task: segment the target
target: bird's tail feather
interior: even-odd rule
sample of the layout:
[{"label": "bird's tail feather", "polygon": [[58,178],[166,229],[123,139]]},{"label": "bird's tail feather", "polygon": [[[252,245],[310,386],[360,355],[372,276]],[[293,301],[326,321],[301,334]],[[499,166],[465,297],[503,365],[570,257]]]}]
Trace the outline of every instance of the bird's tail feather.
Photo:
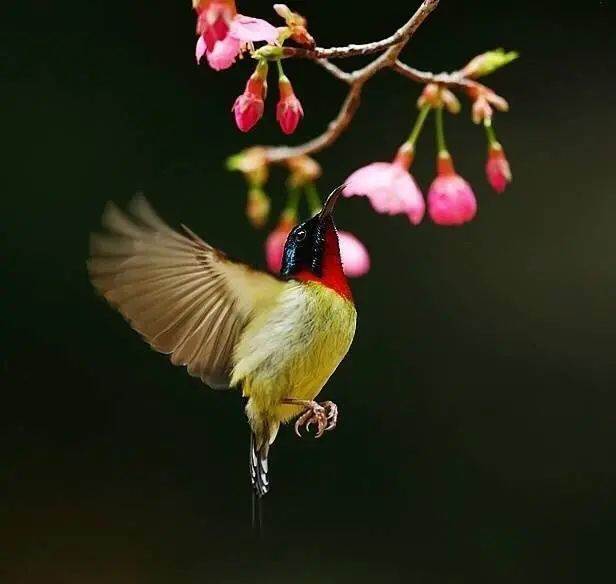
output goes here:
[{"label": "bird's tail feather", "polygon": [[263,497],[269,491],[268,468],[268,464],[269,440],[259,441],[254,432],[251,432],[250,449],[249,465],[251,481],[254,490],[259,498]]}]

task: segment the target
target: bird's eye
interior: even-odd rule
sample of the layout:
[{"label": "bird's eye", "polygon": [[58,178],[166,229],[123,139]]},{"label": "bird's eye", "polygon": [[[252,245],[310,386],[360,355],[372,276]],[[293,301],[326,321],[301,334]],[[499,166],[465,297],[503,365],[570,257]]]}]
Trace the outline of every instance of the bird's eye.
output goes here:
[{"label": "bird's eye", "polygon": [[307,233],[305,229],[300,229],[295,233],[295,237],[296,241],[300,242],[304,240],[306,237]]}]

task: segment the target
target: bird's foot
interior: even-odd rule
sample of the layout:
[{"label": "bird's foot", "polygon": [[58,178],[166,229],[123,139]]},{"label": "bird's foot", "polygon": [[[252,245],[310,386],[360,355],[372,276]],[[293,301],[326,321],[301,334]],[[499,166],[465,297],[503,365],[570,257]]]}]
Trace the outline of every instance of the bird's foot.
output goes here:
[{"label": "bird's foot", "polygon": [[333,430],[336,426],[338,417],[338,408],[333,402],[327,401],[320,404],[315,401],[300,400],[289,398],[283,402],[291,405],[302,405],[307,409],[299,416],[295,423],[295,433],[301,438],[300,428],[304,426],[307,432],[312,424],[316,424],[317,430],[315,437],[319,438],[327,431]]}]

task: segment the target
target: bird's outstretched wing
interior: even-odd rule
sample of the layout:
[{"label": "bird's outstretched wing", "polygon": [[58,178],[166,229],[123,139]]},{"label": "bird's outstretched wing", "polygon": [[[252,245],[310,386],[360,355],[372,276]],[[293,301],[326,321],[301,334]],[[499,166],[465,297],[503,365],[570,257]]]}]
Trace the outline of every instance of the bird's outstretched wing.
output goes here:
[{"label": "bird's outstretched wing", "polygon": [[88,263],[89,274],[95,287],[157,351],[171,355],[172,364],[187,366],[188,372],[212,387],[221,388],[228,387],[233,361],[233,350],[243,329],[258,306],[271,302],[283,288],[283,282],[267,274],[230,260],[221,252],[210,246],[185,227],[186,235],[173,230],[158,217],[144,197],[138,195],[129,205],[130,214],[125,214],[111,202],[107,205],[101,222],[108,231],[105,235],[94,234],[91,239],[91,257]]}]

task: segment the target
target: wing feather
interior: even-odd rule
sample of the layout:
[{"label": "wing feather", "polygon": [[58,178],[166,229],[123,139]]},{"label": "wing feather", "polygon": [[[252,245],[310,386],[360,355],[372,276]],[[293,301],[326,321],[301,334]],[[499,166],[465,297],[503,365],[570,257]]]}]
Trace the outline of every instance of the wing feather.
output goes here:
[{"label": "wing feather", "polygon": [[88,269],[93,285],[125,318],[129,323],[157,351],[170,355],[172,364],[186,366],[189,373],[214,387],[228,387],[233,366],[233,350],[244,328],[256,310],[273,302],[284,286],[283,282],[271,276],[230,260],[182,224],[185,233],[177,232],[161,220],[143,196],[137,196],[129,205],[129,215],[110,202],[106,207],[101,221],[108,233],[92,235]]}]

